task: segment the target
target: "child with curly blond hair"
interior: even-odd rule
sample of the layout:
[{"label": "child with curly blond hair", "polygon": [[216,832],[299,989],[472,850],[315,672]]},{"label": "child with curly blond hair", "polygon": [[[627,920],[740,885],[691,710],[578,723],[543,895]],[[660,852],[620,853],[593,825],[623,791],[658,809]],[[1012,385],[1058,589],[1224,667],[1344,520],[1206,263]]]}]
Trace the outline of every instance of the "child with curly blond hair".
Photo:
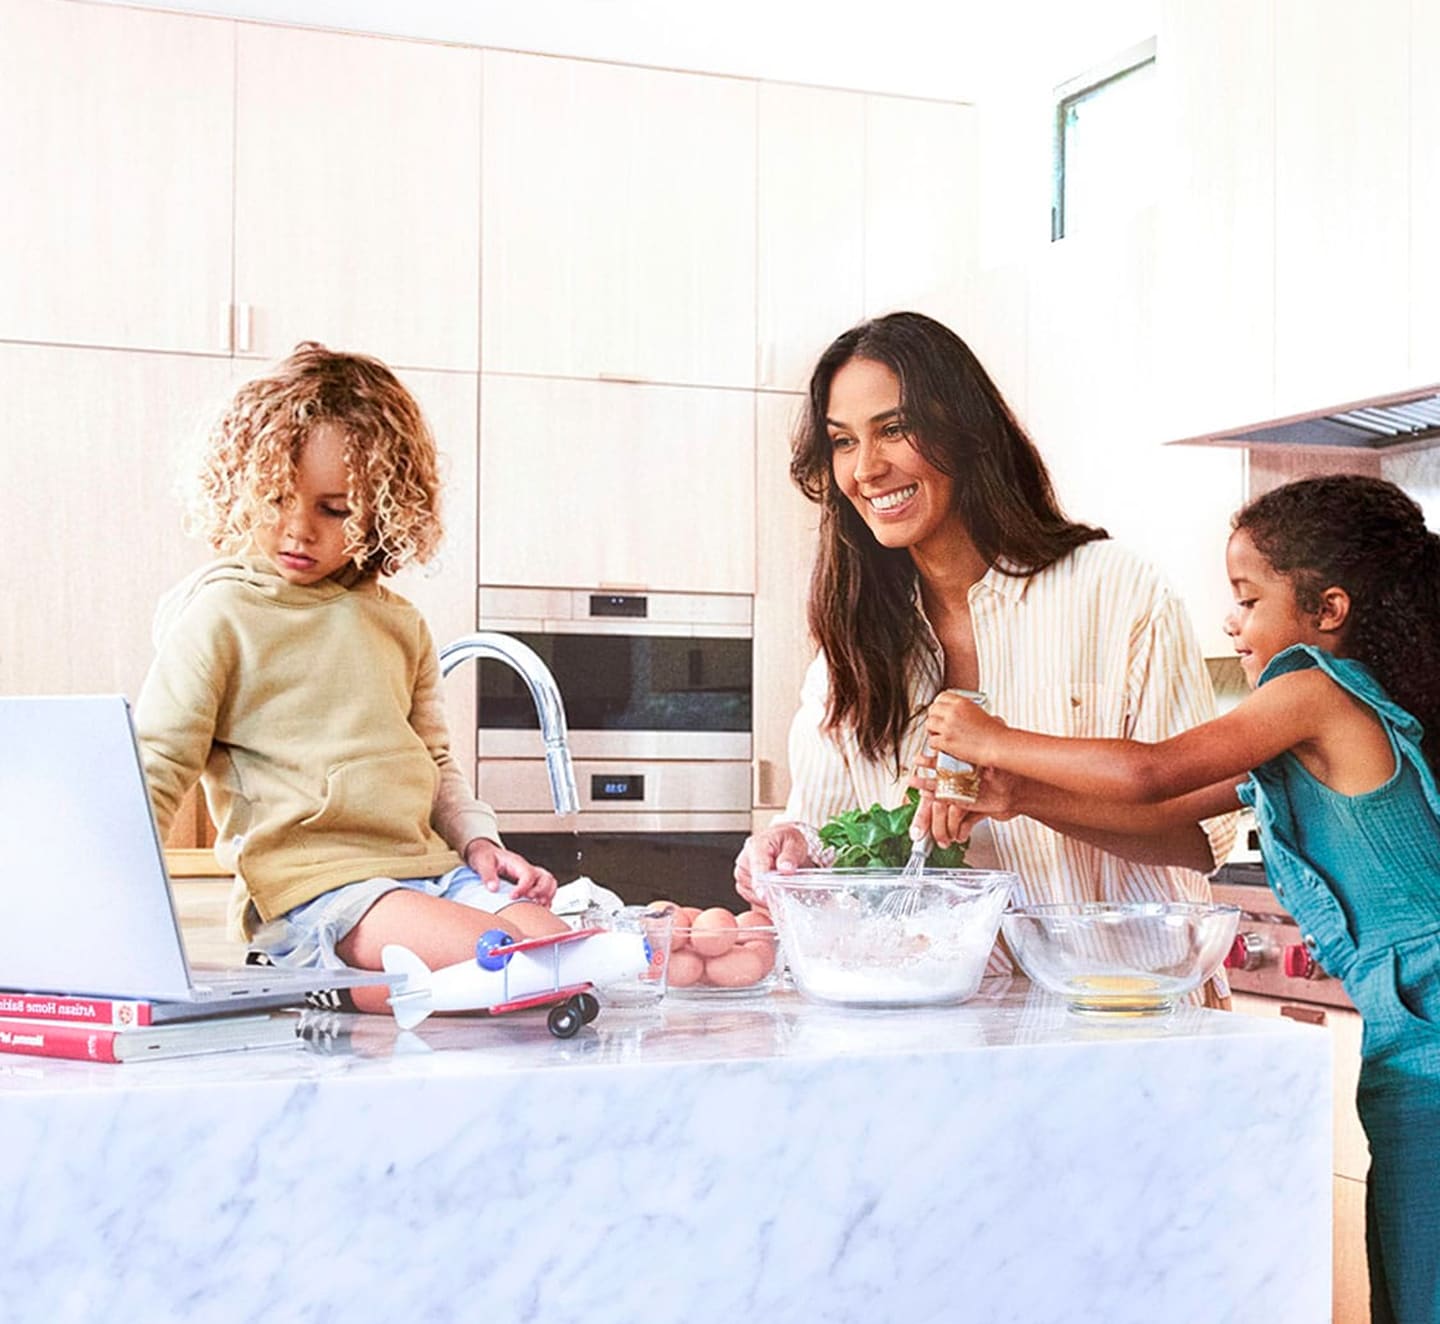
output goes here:
[{"label": "child with curly blond hair", "polygon": [[[136,723],[157,823],[165,833],[185,792],[199,779],[218,832],[216,857],[237,879],[231,918],[257,955],[283,965],[380,970],[383,945],[401,943],[434,967],[472,958],[481,933],[498,927],[520,938],[560,932],[565,926],[548,908],[557,884],[552,875],[503,848],[492,809],[476,799],[450,753],[435,645],[419,611],[378,582],[411,562],[426,563],[440,543],[439,483],[434,438],[415,400],[384,363],[306,342],[268,373],[243,386],[208,437],[191,519],[220,556],[167,594],[156,618],[157,653],[136,704]],[[361,988],[352,995],[361,1010],[385,1010],[385,988]]]}]

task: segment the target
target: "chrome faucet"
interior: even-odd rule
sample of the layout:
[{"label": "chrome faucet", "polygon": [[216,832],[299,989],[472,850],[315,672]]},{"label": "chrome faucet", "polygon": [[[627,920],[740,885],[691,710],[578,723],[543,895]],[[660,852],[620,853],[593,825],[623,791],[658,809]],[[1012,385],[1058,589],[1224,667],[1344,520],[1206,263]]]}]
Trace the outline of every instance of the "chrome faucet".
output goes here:
[{"label": "chrome faucet", "polygon": [[442,678],[466,661],[488,658],[505,662],[524,680],[534,701],[544,742],[546,766],[556,814],[578,813],[579,803],[568,739],[563,701],[553,675],[542,659],[527,645],[507,634],[493,631],[483,631],[458,638],[440,650],[439,659]]}]

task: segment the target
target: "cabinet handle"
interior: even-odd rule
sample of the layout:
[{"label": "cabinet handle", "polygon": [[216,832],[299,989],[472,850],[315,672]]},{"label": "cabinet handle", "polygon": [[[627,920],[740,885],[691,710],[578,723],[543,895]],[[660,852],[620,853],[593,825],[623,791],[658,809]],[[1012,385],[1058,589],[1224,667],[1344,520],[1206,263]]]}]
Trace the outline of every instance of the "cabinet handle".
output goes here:
[{"label": "cabinet handle", "polygon": [[1325,1010],[1319,1008],[1288,1004],[1280,1006],[1280,1015],[1302,1023],[1323,1026],[1327,1023]]},{"label": "cabinet handle", "polygon": [[234,336],[236,352],[250,352],[252,348],[253,310],[249,303],[242,302],[235,306]]}]

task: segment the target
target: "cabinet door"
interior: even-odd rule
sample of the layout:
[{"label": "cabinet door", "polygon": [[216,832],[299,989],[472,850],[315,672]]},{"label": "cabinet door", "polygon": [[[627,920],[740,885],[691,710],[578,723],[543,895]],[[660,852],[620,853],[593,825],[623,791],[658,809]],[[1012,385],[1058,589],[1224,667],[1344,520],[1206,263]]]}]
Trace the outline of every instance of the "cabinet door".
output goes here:
[{"label": "cabinet door", "polygon": [[54,0],[0,0],[0,181],[5,181],[5,203],[0,208],[0,339],[218,353],[229,350],[233,23]]},{"label": "cabinet door", "polygon": [[478,368],[480,52],[455,47],[247,24],[239,28],[236,129],[236,248],[237,352],[271,358],[287,352],[301,339],[371,353],[396,366],[467,370]]},{"label": "cabinet door", "polygon": [[818,356],[836,336],[860,320],[864,303],[864,210],[866,98],[859,94],[764,83],[759,88],[758,175],[758,381],[761,386],[804,391]]},{"label": "cabinet door", "polygon": [[754,740],[756,764],[755,806],[783,807],[789,793],[788,736],[791,720],[798,706],[800,686],[815,649],[809,637],[806,615],[808,581],[816,550],[819,508],[802,494],[789,479],[790,438],[805,402],[801,395],[756,394],[756,512],[757,518],[756,591],[754,603]]},{"label": "cabinet door", "polygon": [[755,329],[755,85],[746,81],[488,51],[485,56],[483,365],[485,370],[709,385],[754,386]]},{"label": "cabinet door", "polygon": [[135,698],[152,656],[151,626],[159,596],[211,555],[204,543],[183,535],[175,482],[185,472],[187,452],[222,409],[233,387],[231,360],[220,358],[0,343],[0,396],[7,404],[0,422],[0,555],[13,571],[0,601],[0,693],[117,693]]},{"label": "cabinet door", "polygon": [[907,308],[927,313],[964,334],[966,310],[964,295],[965,284],[975,266],[978,247],[978,152],[975,108],[965,105],[870,95],[866,98],[864,304],[867,317]]},{"label": "cabinet door", "polygon": [[1272,0],[1219,0],[1203,5],[1167,0],[1160,12],[1159,102],[1164,121],[1158,141],[1167,144],[1161,166],[1158,218],[1156,374],[1161,388],[1156,397],[1156,420],[1161,437],[1180,438],[1270,418],[1274,411],[1275,325],[1275,51]]},{"label": "cabinet door", "polygon": [[1277,415],[1285,415],[1406,387],[1409,361],[1409,150],[1410,0],[1380,0],[1362,7],[1343,0],[1276,0],[1275,338]]},{"label": "cabinet door", "polygon": [[[440,456],[445,540],[438,557],[425,567],[408,567],[389,584],[423,611],[438,649],[477,628],[476,578],[477,552],[476,500],[478,453],[478,374],[406,371],[399,375],[420,404],[434,432]],[[467,677],[458,673],[444,684],[452,750],[469,777],[474,767],[476,736],[476,689],[473,673]]]},{"label": "cabinet door", "polygon": [[1413,0],[1411,10],[1413,27],[1410,55],[1410,222],[1411,264],[1410,294],[1411,378],[1415,384],[1440,383],[1440,317],[1435,313],[1440,304],[1440,81],[1431,75],[1440,64],[1440,8],[1430,0]]},{"label": "cabinet door", "polygon": [[481,382],[480,529],[480,581],[487,585],[602,587],[754,593],[754,397],[746,392],[486,375]]}]

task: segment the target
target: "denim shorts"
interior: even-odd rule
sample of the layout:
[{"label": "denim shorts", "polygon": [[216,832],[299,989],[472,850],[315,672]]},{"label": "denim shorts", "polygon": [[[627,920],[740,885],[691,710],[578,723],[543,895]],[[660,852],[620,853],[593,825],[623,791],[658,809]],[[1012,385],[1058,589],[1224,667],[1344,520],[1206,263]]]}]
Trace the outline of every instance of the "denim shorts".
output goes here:
[{"label": "denim shorts", "polygon": [[263,953],[279,966],[320,969],[347,969],[335,948],[382,895],[398,890],[421,892],[494,914],[512,903],[513,883],[502,879],[498,890],[492,891],[471,868],[462,865],[439,877],[400,880],[377,877],[337,887],[260,926],[250,938],[250,949]]}]

